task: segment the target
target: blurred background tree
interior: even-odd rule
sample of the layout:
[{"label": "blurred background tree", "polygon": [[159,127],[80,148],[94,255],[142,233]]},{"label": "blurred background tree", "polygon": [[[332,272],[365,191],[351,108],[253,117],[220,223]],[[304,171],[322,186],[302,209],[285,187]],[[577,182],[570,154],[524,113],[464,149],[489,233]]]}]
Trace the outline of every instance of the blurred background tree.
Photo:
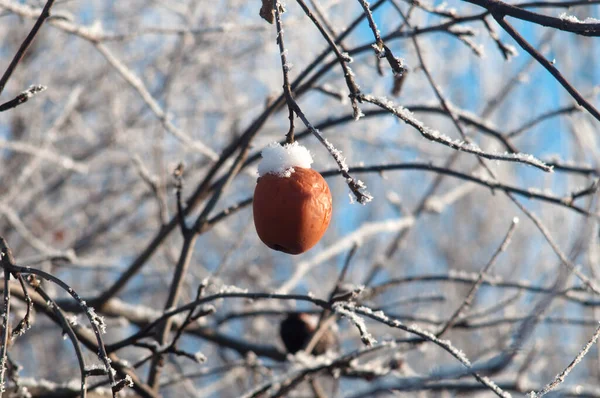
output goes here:
[{"label": "blurred background tree", "polygon": [[[369,4],[362,0],[239,1],[162,1],[0,0],[0,95],[0,227],[6,315],[0,356],[6,365],[1,382],[9,397],[141,396],[146,397],[369,397],[399,394],[508,396],[530,393],[600,397],[600,351],[597,346],[600,299],[598,229],[598,111],[600,0],[538,2],[381,0]],[[314,167],[326,177],[332,191],[334,212],[329,229],[319,244],[308,252],[294,257],[267,249],[256,236],[250,207],[262,148],[272,142],[290,140],[291,133],[313,153]]]}]

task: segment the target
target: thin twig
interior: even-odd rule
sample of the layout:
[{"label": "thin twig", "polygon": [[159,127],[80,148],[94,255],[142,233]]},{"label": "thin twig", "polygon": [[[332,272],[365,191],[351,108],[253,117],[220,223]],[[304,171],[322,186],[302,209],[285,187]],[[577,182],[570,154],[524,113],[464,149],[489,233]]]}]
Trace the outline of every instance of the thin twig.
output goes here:
[{"label": "thin twig", "polygon": [[26,312],[23,318],[11,332],[11,337],[13,341],[18,337],[22,336],[31,326],[31,311],[33,304],[28,292],[27,286],[22,275],[18,273],[15,273],[15,277],[17,278],[19,282],[25,298],[26,308]]},{"label": "thin twig", "polygon": [[50,10],[53,5],[55,0],[48,0],[41,12],[32,29],[23,42],[3,75],[0,79],[0,96],[12,74],[23,57],[39,31],[44,22],[50,15]]},{"label": "thin twig", "polygon": [[331,49],[334,53],[343,71],[346,84],[350,92],[349,96],[352,104],[354,120],[358,120],[362,115],[362,113],[358,106],[357,100],[360,93],[359,87],[354,79],[354,74],[347,64],[352,61],[347,54],[342,54],[338,48],[336,42],[323,27],[317,19],[312,13],[306,4],[303,0],[296,0],[305,13],[311,20],[320,32],[323,37],[328,43]]},{"label": "thin twig", "polygon": [[5,384],[5,372],[7,368],[7,357],[10,329],[9,325],[10,315],[10,298],[11,300],[9,283],[11,274],[7,263],[11,261],[11,257],[6,250],[5,241],[0,237],[0,262],[2,263],[4,276],[4,289],[3,296],[2,329],[0,353],[0,398],[1,398],[3,393],[6,389]]},{"label": "thin twig", "polygon": [[486,152],[475,144],[471,144],[458,140],[453,140],[449,137],[424,125],[421,121],[417,120],[412,113],[408,109],[397,106],[390,101],[384,98],[378,98],[371,95],[360,95],[361,99],[365,102],[369,102],[386,110],[416,129],[424,138],[441,144],[453,149],[464,152],[473,154],[487,159],[521,163],[535,167],[547,172],[551,172],[552,168],[530,154],[514,153]]},{"label": "thin twig", "polygon": [[600,290],[591,279],[581,272],[580,268],[571,262],[553,239],[551,234],[535,214],[527,209],[511,195],[509,194],[509,198],[525,213],[540,231],[550,246],[561,261],[563,265],[576,275],[586,287],[590,291],[597,295],[600,295]]},{"label": "thin twig", "polygon": [[[508,16],[541,25],[585,36],[600,36],[600,24],[593,22],[575,22],[564,19],[543,15],[526,10],[520,7],[535,6],[540,6],[540,2],[535,3],[509,4],[499,0],[464,0],[468,2],[486,8],[492,15],[501,17]],[[561,2],[547,2],[545,6],[551,6],[566,7],[574,5],[590,4],[592,2],[586,1],[581,2]]]},{"label": "thin twig", "polygon": [[[330,315],[331,311],[324,309],[320,315],[315,330],[305,346],[304,351],[308,353],[312,352],[316,345],[317,345],[321,338],[328,330],[335,317]],[[342,283],[345,278],[347,271],[358,248],[358,244],[356,242],[347,254],[344,264],[336,282],[329,295],[329,302],[331,302],[340,290]]]},{"label": "thin twig", "polygon": [[21,93],[13,99],[7,102],[0,105],[0,112],[2,112],[16,107],[26,102],[35,95],[46,90],[46,87],[41,85],[32,85],[26,90]]},{"label": "thin twig", "polygon": [[[552,74],[555,78],[569,93],[576,101],[579,105],[583,107],[600,122],[600,112],[587,100],[579,92],[576,88],[572,86],[554,65],[541,54],[530,44],[513,28],[511,24],[506,21],[503,14],[493,13],[493,16],[500,26],[526,51],[542,65],[547,70]],[[592,24],[597,26],[600,33],[600,24]],[[577,24],[581,26],[586,24]]]},{"label": "thin twig", "polygon": [[[31,278],[31,283],[35,290],[48,304],[61,324],[64,333],[66,333],[72,343],[79,365],[81,377],[81,397],[84,398],[87,396],[87,379],[88,375],[84,357],[79,341],[69,321],[53,299],[43,290],[39,281],[34,278]],[[106,374],[112,370],[110,369],[103,369],[101,373]]]},{"label": "thin twig", "polygon": [[[98,346],[98,355],[107,370],[107,375],[111,385],[116,386],[117,382],[111,369],[111,361],[108,357],[101,334],[105,332],[105,326],[103,318],[98,316],[93,308],[88,306],[87,304],[76,291],[62,280],[44,271],[35,268],[18,266],[13,264],[8,266],[11,272],[25,274],[31,274],[52,282],[56,284],[71,296],[75,300],[86,315],[96,338]],[[113,397],[116,392],[115,388],[113,387]],[[1,239],[0,243],[5,241]]]},{"label": "thin twig", "polygon": [[183,176],[184,168],[183,163],[179,163],[173,172],[173,176],[175,179],[176,196],[177,210],[177,215],[182,235],[185,235],[188,231],[188,226],[186,225],[185,216],[182,200],[183,180]]},{"label": "thin twig", "polygon": [[475,295],[483,281],[484,275],[486,275],[494,264],[499,255],[506,250],[510,242],[519,220],[515,216],[500,246],[496,250],[489,261],[479,273],[479,276],[469,291],[467,295],[461,304],[451,316],[436,335],[439,338],[454,325],[464,311],[466,309],[470,307]]},{"label": "thin twig", "polygon": [[402,60],[394,56],[391,50],[385,44],[381,37],[368,4],[367,0],[358,0],[361,5],[369,23],[372,32],[375,38],[375,44],[373,45],[376,55],[379,59],[384,58],[387,60],[393,72],[395,77],[401,77],[406,70]]},{"label": "thin twig", "polygon": [[511,396],[498,387],[494,382],[472,370],[471,363],[462,351],[453,346],[451,342],[439,339],[431,333],[420,329],[414,326],[408,326],[396,319],[389,318],[381,311],[374,312],[369,308],[361,306],[357,306],[351,303],[338,303],[333,306],[336,311],[341,309],[347,313],[352,313],[362,315],[391,327],[400,329],[420,337],[425,340],[433,343],[443,349],[459,361],[462,365],[466,367],[476,380],[489,388],[497,396],[505,398]]},{"label": "thin twig", "polygon": [[284,32],[281,18],[281,14],[283,11],[283,6],[279,5],[279,0],[273,0],[273,11],[275,18],[277,33],[277,43],[279,47],[283,77],[283,88],[289,114],[288,116],[289,120],[289,129],[286,135],[286,141],[289,145],[294,142],[294,132],[295,128],[294,121],[294,110],[291,104],[291,98],[293,98],[290,85],[288,74],[291,67],[287,60],[287,51],[284,44]]},{"label": "thin twig", "polygon": [[600,335],[600,327],[598,327],[595,332],[591,338],[574,359],[561,373],[557,375],[555,379],[544,387],[541,391],[537,392],[531,392],[530,396],[533,398],[541,397],[553,390],[561,384],[572,370],[577,366],[595,343]]}]

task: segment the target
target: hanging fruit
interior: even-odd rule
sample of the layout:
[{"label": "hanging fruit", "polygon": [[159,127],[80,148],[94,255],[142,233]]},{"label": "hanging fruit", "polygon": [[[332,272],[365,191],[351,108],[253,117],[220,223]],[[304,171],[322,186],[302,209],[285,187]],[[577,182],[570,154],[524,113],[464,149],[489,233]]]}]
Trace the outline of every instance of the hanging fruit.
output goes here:
[{"label": "hanging fruit", "polygon": [[296,142],[282,146],[275,142],[263,150],[261,162],[258,167],[259,175],[254,194],[253,209],[255,227],[259,237],[269,248],[291,254],[300,254],[310,249],[322,238],[330,222],[332,211],[332,199],[328,185],[319,173],[311,169],[312,157],[306,148]]},{"label": "hanging fruit", "polygon": [[[316,331],[318,320],[315,316],[307,313],[289,313],[287,317],[280,323],[279,333],[287,352],[293,354],[305,348]],[[323,333],[311,352],[312,355],[321,355],[325,353],[329,350],[336,350],[338,343],[336,329],[329,326]]]}]

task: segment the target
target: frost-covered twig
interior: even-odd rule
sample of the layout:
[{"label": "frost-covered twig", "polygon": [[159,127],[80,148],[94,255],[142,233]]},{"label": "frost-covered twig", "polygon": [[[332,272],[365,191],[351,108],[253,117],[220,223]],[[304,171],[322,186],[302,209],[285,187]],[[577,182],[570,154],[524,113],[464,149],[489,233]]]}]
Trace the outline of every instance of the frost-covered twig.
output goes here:
[{"label": "frost-covered twig", "polygon": [[481,20],[489,34],[489,36],[493,39],[503,56],[505,60],[509,61],[512,57],[516,57],[518,54],[517,50],[511,45],[508,45],[503,42],[502,41],[497,33],[488,21],[486,17],[483,17]]},{"label": "frost-covered twig", "polygon": [[384,58],[386,59],[396,77],[402,76],[405,72],[406,68],[401,59],[394,56],[391,50],[387,47],[382,39],[372,14],[369,3],[365,0],[358,0],[361,5],[366,16],[375,39],[375,43],[373,46],[376,55],[379,59]]},{"label": "frost-covered twig", "polygon": [[358,329],[360,336],[361,340],[365,345],[369,347],[374,345],[377,341],[371,334],[367,329],[366,325],[363,319],[356,314],[355,312],[348,308],[348,303],[344,302],[337,302],[332,307],[334,312],[338,313],[346,318]]},{"label": "frost-covered twig", "polygon": [[288,107],[289,129],[286,135],[286,141],[289,145],[294,142],[294,132],[295,128],[294,121],[294,110],[292,105],[293,93],[292,95],[288,74],[291,67],[287,60],[287,51],[284,44],[284,32],[281,18],[281,14],[284,10],[284,6],[280,4],[279,0],[272,0],[272,12],[275,16],[276,28],[277,31],[276,40],[279,47],[282,71],[283,75],[283,88],[287,106]]},{"label": "frost-covered twig", "polygon": [[[414,383],[414,377],[409,377],[405,378],[399,378],[389,382],[373,384],[358,391],[353,391],[352,395],[345,396],[348,398],[370,398],[380,396],[389,396],[390,392],[395,393],[399,396],[415,396],[417,391],[422,391],[428,395],[439,396],[445,394],[451,394],[451,396],[482,396],[487,392],[488,388],[479,383],[468,380],[460,381],[445,380],[441,381],[417,380]],[[600,390],[594,382],[587,384],[580,384],[569,387],[564,387],[557,391],[557,396],[568,397],[577,397],[600,398]],[[536,384],[527,380],[522,381],[506,381],[498,382],[499,387],[506,391],[513,392],[519,396],[522,396],[538,386]]]},{"label": "frost-covered twig", "polygon": [[[581,106],[587,110],[593,117],[600,121],[600,111],[580,94],[578,90],[567,81],[566,79],[554,65],[553,63],[549,61],[518,33],[511,24],[504,19],[504,14],[492,13],[493,16],[500,25],[517,43],[543,66],[547,70],[552,74],[555,78],[569,93],[576,101]],[[600,24],[595,24],[597,27],[598,33],[600,33]],[[583,26],[588,24],[579,24]]]},{"label": "frost-covered twig", "polygon": [[160,346],[156,341],[151,341],[150,343],[142,342],[136,342],[131,345],[133,346],[148,349],[152,353],[132,364],[130,368],[136,369],[140,368],[149,361],[158,357],[160,358],[166,354],[172,354],[176,356],[186,357],[196,363],[200,364],[205,362],[206,358],[202,352],[198,351],[194,353],[177,348],[176,344],[170,343],[164,346]]},{"label": "frost-covered twig", "polygon": [[0,104],[0,112],[2,112],[16,107],[26,102],[35,95],[46,90],[46,87],[41,85],[32,85],[26,90],[21,93],[13,99],[2,104]]},{"label": "frost-covered twig", "polygon": [[[305,366],[298,370],[294,370],[276,379],[272,379],[258,386],[252,390],[244,394],[243,398],[263,397],[268,393],[268,397],[272,398],[281,396],[302,380],[310,379],[316,375],[324,372],[351,367],[352,362],[361,357],[386,349],[395,347],[393,342],[383,342],[371,347],[364,347],[336,358],[321,358],[312,363]],[[296,358],[302,358],[300,355]]]},{"label": "frost-covered twig", "polygon": [[[170,286],[168,296],[164,306],[166,311],[176,306],[181,296],[184,279],[189,267],[192,257],[193,249],[198,236],[199,231],[203,230],[207,224],[208,216],[218,201],[240,170],[243,163],[246,158],[248,150],[248,142],[240,150],[237,157],[228,170],[226,178],[218,186],[195,221],[192,228],[186,228],[182,231],[183,237],[183,242],[181,250]],[[159,385],[161,355],[157,355],[152,357],[152,362],[150,366],[150,374],[148,383],[150,387],[156,390]],[[172,318],[167,317],[161,325],[155,336],[157,341],[160,346],[165,346],[172,328]]]},{"label": "frost-covered twig", "polygon": [[555,379],[544,387],[541,391],[537,392],[531,392],[530,397],[534,398],[541,397],[553,390],[561,384],[572,370],[577,366],[595,343],[600,335],[600,327],[598,327],[595,332],[591,338],[582,349],[579,353],[573,360],[561,373],[557,375]]},{"label": "frost-covered twig", "polygon": [[442,3],[436,6],[432,5],[432,4],[422,0],[403,0],[412,6],[420,9],[430,14],[439,16],[451,19],[457,19],[457,10],[454,8],[448,8],[448,3]]},{"label": "frost-covered twig", "polygon": [[472,372],[469,372],[481,383],[486,386],[494,393],[498,396],[506,398],[511,396],[497,386],[498,385],[486,377],[480,375],[476,372],[471,370],[472,366],[469,360],[462,351],[452,345],[451,341],[445,340],[441,340],[431,333],[414,326],[405,325],[397,319],[390,318],[381,311],[374,311],[367,307],[361,306],[357,306],[352,303],[340,303],[336,305],[342,305],[345,310],[358,314],[363,315],[388,326],[399,329],[418,336],[425,340],[433,343],[442,348],[460,362],[465,367]]},{"label": "frost-covered twig", "polygon": [[[393,278],[379,284],[366,288],[363,294],[363,298],[382,294],[392,288],[416,282],[427,283],[450,283],[466,285],[471,285],[478,279],[479,275],[475,273],[453,270],[448,273],[418,275],[399,278]],[[551,288],[535,285],[527,281],[510,281],[497,276],[489,276],[485,276],[481,284],[487,286],[500,289],[506,288],[520,290],[538,294],[549,294],[554,292]],[[593,303],[574,295],[568,293],[573,292],[580,292],[585,291],[585,287],[572,287],[558,293],[558,296],[570,301],[581,303],[591,304]]]},{"label": "frost-covered twig", "polygon": [[596,18],[591,17],[587,17],[585,20],[581,20],[575,16],[574,15],[570,15],[565,12],[564,12],[559,15],[559,19],[574,23],[583,24],[600,24],[600,20]]},{"label": "frost-covered twig", "polygon": [[211,295],[205,296],[175,308],[165,311],[162,315],[150,322],[140,330],[122,341],[111,344],[108,348],[111,352],[127,346],[133,342],[148,336],[153,330],[167,319],[171,318],[177,315],[219,299],[233,298],[257,300],[295,300],[299,301],[310,302],[322,308],[331,308],[327,301],[306,295],[292,295],[262,292],[253,293],[236,291],[231,292],[225,291]]},{"label": "frost-covered twig", "polygon": [[[88,396],[96,396],[98,391],[97,386],[109,384],[113,392],[117,393],[119,389],[127,385],[133,388],[140,397],[151,398],[156,398],[156,396],[151,394],[147,386],[142,383],[125,361],[121,361],[116,355],[111,354],[110,360],[112,371],[117,370],[124,378],[116,381],[116,385],[106,381],[101,381],[89,386]],[[67,316],[68,321],[72,327],[79,341],[89,349],[93,355],[99,355],[99,347],[92,331],[80,324],[74,317]],[[55,315],[54,310],[41,295],[37,294],[31,296],[38,315],[44,314],[57,325],[63,327],[59,320]],[[79,303],[74,303],[71,297],[55,300],[57,307],[65,311],[78,313],[83,311]],[[96,375],[107,375],[106,367],[104,363],[102,365],[88,366],[86,370],[87,376]],[[73,383],[69,383],[69,395],[73,395],[70,391],[74,389],[79,391],[81,384],[77,381],[73,387]],[[13,288],[10,289],[14,297],[24,299],[21,291]],[[38,281],[31,275],[28,279],[35,285]],[[110,395],[110,390],[102,392],[102,396]],[[90,393],[93,389],[94,394]],[[132,380],[135,384],[130,383]],[[125,385],[122,381],[126,381]],[[63,396],[58,392],[59,396]]]},{"label": "frost-covered twig", "polygon": [[[65,316],[54,300],[45,292],[41,286],[40,282],[33,277],[30,277],[30,283],[38,294],[43,298],[58,320],[63,329],[63,332],[67,334],[72,343],[79,365],[81,375],[80,382],[80,393],[82,398],[87,397],[87,379],[88,375],[84,357],[79,341],[71,325],[71,323]],[[110,369],[103,369],[103,374],[110,372]]]},{"label": "frost-covered twig", "polygon": [[3,268],[4,280],[3,302],[2,321],[2,333],[0,343],[0,398],[1,398],[4,391],[6,391],[5,374],[7,367],[7,361],[9,337],[10,331],[9,327],[11,298],[10,293],[10,285],[9,285],[11,273],[9,267],[14,264],[14,259],[11,251],[3,237],[0,237],[0,264]]},{"label": "frost-covered twig", "polygon": [[392,102],[384,98],[378,98],[371,95],[361,95],[362,100],[373,104],[390,112],[406,123],[418,130],[423,137],[430,140],[444,145],[456,150],[474,154],[487,159],[522,163],[527,164],[547,172],[551,172],[552,168],[536,158],[532,155],[520,153],[509,153],[487,152],[474,144],[469,144],[459,140],[453,140],[449,137],[424,125],[421,121],[417,120],[409,110],[400,106],[397,106]]},{"label": "frost-covered twig", "polygon": [[26,312],[22,319],[13,329],[11,333],[11,339],[14,341],[18,337],[22,336],[31,326],[31,311],[33,304],[28,292],[27,286],[22,275],[18,273],[15,273],[15,276],[19,282],[22,290],[26,305]]},{"label": "frost-covered twig", "polygon": [[[198,231],[201,231],[207,223],[208,216],[214,207],[234,178],[239,172],[247,156],[249,148],[249,142],[246,142],[239,151],[237,157],[229,168],[226,178],[220,184],[214,192],[197,218],[192,228],[186,228],[183,232],[183,242],[181,250],[170,286],[168,296],[164,306],[165,310],[170,309],[177,305],[181,295],[184,278],[187,273],[192,257],[193,249],[198,236]],[[148,383],[153,390],[157,391],[159,384],[159,380],[162,367],[160,367],[161,355],[152,358]],[[166,343],[172,328],[172,318],[167,317],[157,332],[155,337],[159,345],[164,346]]]},{"label": "frost-covered twig", "polygon": [[23,57],[39,31],[46,19],[50,16],[50,12],[55,0],[47,0],[45,5],[42,10],[33,27],[17,51],[8,67],[0,79],[0,96],[12,74]]},{"label": "frost-covered twig", "polygon": [[350,98],[353,110],[354,119],[357,120],[362,116],[362,113],[358,106],[357,97],[360,93],[359,87],[354,79],[354,74],[347,64],[352,61],[347,54],[342,54],[337,45],[336,42],[323,27],[307,6],[303,0],[296,0],[305,13],[317,28],[323,37],[328,43],[331,49],[335,54],[338,61],[343,71],[345,80],[350,93]]},{"label": "frost-covered twig", "polygon": [[[577,213],[588,217],[599,218],[596,214],[574,204],[569,200],[555,194],[549,193],[533,188],[528,189],[517,187],[500,182],[460,172],[452,169],[421,162],[408,162],[406,163],[390,164],[374,166],[364,166],[350,167],[349,171],[356,174],[382,172],[398,170],[419,170],[457,178],[466,181],[472,182],[478,185],[489,188],[493,191],[498,190],[509,192],[526,198],[538,200],[550,203],[573,210]],[[324,177],[339,174],[339,170],[326,170],[321,173]]]},{"label": "frost-covered twig", "polygon": [[[96,338],[99,350],[98,355],[100,359],[104,364],[107,371],[107,375],[112,386],[116,386],[117,382],[115,379],[110,360],[106,351],[101,333],[105,333],[105,326],[103,318],[97,315],[94,308],[88,306],[86,302],[81,298],[77,292],[62,280],[44,271],[29,267],[24,267],[12,264],[9,269],[13,273],[18,273],[28,275],[34,275],[54,283],[60,287],[72,297],[78,304],[87,317]],[[113,388],[113,395],[117,393]]]},{"label": "frost-covered twig", "polygon": [[[170,285],[167,299],[164,305],[165,312],[177,305],[182,291],[183,281],[189,267],[190,262],[192,258],[193,249],[198,235],[191,229],[185,231],[182,245],[172,279]],[[160,374],[162,370],[160,364],[163,355],[151,356],[152,361],[150,365],[150,370],[148,380],[148,384],[153,390],[158,391]],[[155,334],[155,343],[159,346],[165,346],[171,331],[173,321],[171,317],[166,317],[160,325]]]},{"label": "frost-covered twig", "polygon": [[[149,344],[145,344],[138,342],[132,342],[133,345],[150,349],[152,354],[132,365],[133,368],[138,368],[149,360],[163,355],[169,353],[186,357],[198,363],[205,362],[206,358],[200,351],[192,354],[177,348],[177,344],[185,329],[198,319],[204,316],[214,313],[216,309],[212,306],[206,306],[206,308],[201,308],[196,311],[196,308],[191,308],[188,312],[185,319],[177,329],[170,344],[163,346],[159,346],[155,341]],[[206,286],[203,282],[198,289],[196,299],[200,298]]]},{"label": "frost-covered twig", "polygon": [[292,100],[292,104],[295,112],[314,136],[323,144],[338,165],[340,172],[345,178],[348,186],[358,202],[359,203],[364,205],[371,201],[373,198],[366,190],[366,185],[360,180],[354,179],[348,172],[349,169],[341,152],[337,149],[325,138],[321,134],[308,120],[296,102]]},{"label": "frost-covered twig", "polygon": [[[508,16],[552,28],[574,33],[585,36],[600,36],[600,24],[595,21],[575,21],[568,18],[554,17],[536,13],[522,8],[517,3],[516,5],[497,0],[465,0],[468,2],[483,7],[493,14],[501,17]],[[529,6],[535,6],[541,4],[546,4],[551,7],[566,7],[572,5],[574,2],[566,1],[558,1],[556,2],[538,2],[524,3],[522,7]],[[579,4],[590,4],[586,1]]]}]

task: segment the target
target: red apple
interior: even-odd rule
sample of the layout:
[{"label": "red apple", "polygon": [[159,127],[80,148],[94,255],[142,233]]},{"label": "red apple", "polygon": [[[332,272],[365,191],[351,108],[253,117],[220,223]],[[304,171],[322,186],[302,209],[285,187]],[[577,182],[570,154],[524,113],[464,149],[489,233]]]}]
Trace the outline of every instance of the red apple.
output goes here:
[{"label": "red apple", "polygon": [[327,183],[319,173],[309,168],[294,167],[294,171],[289,177],[281,176],[277,174],[269,173],[259,177],[254,194],[253,209],[255,226],[259,237],[270,248],[290,254],[300,254],[310,249],[320,240],[327,229],[330,222],[332,211],[332,197]]}]

